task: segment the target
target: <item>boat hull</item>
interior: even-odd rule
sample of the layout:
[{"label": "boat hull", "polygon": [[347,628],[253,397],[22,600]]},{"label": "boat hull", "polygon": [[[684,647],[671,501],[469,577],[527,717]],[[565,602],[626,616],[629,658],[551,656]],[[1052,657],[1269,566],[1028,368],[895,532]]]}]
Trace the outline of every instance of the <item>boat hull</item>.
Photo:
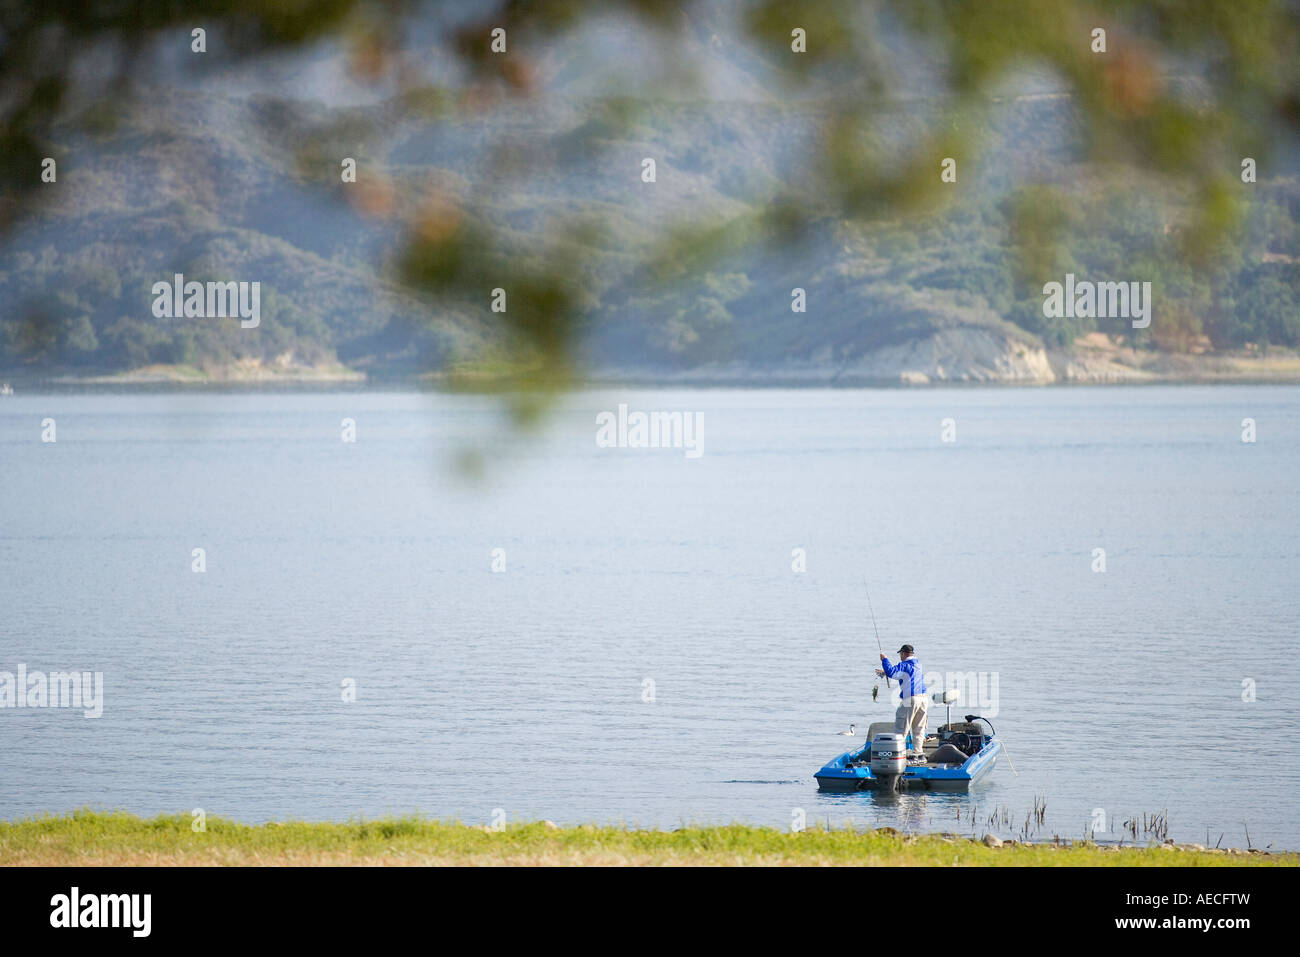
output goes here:
[{"label": "boat hull", "polygon": [[[921,765],[907,768],[903,775],[897,778],[897,788],[903,790],[964,791],[986,778],[996,764],[1002,750],[1001,742],[994,736],[983,748],[960,765]],[[853,766],[849,763],[861,750],[843,753],[823,767],[815,776],[820,790],[830,792],[851,792],[861,790],[871,790],[888,785],[889,780],[874,776],[869,766]]]}]

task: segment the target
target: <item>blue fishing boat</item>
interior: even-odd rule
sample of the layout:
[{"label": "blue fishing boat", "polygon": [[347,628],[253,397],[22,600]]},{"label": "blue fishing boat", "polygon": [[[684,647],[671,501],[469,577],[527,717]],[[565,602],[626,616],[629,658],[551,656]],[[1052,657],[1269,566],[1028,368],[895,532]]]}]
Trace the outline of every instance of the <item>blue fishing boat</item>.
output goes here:
[{"label": "blue fishing boat", "polygon": [[867,746],[838,755],[815,774],[820,790],[846,792],[865,789],[932,790],[963,791],[985,778],[991,772],[1003,750],[992,724],[978,715],[966,715],[964,721],[954,722],[950,720],[924,741],[924,757],[908,757],[903,736],[895,733],[893,722],[877,722],[868,727]]}]

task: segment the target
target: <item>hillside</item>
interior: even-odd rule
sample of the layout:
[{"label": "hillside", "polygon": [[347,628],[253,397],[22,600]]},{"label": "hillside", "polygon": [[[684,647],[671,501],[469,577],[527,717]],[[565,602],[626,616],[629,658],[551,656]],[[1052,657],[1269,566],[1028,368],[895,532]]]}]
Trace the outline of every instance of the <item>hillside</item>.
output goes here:
[{"label": "hillside", "polygon": [[[515,341],[490,308],[493,288],[548,303],[541,275],[565,282],[580,320],[573,347],[593,376],[692,381],[787,382],[1088,381],[1296,374],[1276,352],[1300,347],[1300,179],[1291,168],[1266,170],[1248,192],[1242,226],[1209,261],[1188,260],[1185,239],[1196,228],[1194,196],[1084,164],[1068,97],[1029,96],[989,102],[963,120],[978,127],[981,150],[927,206],[845,220],[829,205],[795,235],[773,231],[771,212],[795,195],[827,153],[817,104],[595,102],[553,96],[530,102],[389,104],[343,110],[270,98],[159,90],[139,98],[112,122],[95,112],[60,131],[59,175],[42,208],[0,246],[0,371],[10,377],[103,376],[181,366],[194,376],[236,377],[265,374],[402,376],[490,362],[509,355]],[[1098,279],[1153,282],[1152,327],[1134,331],[1124,319],[1044,319],[1042,285],[1070,273]],[[248,330],[231,318],[155,318],[151,286],[178,273],[188,280],[260,281],[261,324]],[[882,105],[878,120],[892,141],[914,143],[941,114],[941,104],[920,100]],[[410,285],[409,244],[451,231],[468,243],[434,248],[458,260],[425,265],[423,288]],[[358,160],[357,183],[340,183],[341,158]],[[688,227],[704,228],[708,241],[668,242]],[[640,181],[642,158],[656,159],[657,182]],[[795,288],[805,290],[806,313],[790,309]]]}]

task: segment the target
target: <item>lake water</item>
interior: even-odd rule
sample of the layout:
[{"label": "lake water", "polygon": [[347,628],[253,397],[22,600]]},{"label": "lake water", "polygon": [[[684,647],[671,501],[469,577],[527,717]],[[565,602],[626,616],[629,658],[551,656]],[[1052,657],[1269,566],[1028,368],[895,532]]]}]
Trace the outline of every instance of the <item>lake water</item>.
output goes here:
[{"label": "lake water", "polygon": [[[1300,612],[1300,388],[1229,386],[1049,389],[582,392],[569,398],[539,434],[515,435],[491,398],[407,392],[32,394],[0,399],[0,671],[102,671],[103,717],[72,709],[0,709],[0,819],[93,806],[151,814],[195,809],[248,821],[358,817],[410,811],[482,824],[494,818],[659,825],[739,821],[788,828],[801,809],[809,822],[984,833],[988,816],[1005,810],[1014,836],[1038,797],[1047,801],[1044,835],[1117,837],[1124,818],[1167,811],[1172,838],[1204,842],[1300,849],[1297,640]],[[955,708],[990,715],[1019,774],[1003,763],[972,795],[820,795],[812,774],[845,745],[837,730],[892,718],[893,705],[870,698],[878,656],[864,593],[865,575],[886,652],[912,642],[928,674],[981,673],[997,698]],[[629,408],[702,413],[702,452],[596,447],[596,413]],[[452,464],[468,447],[487,449],[481,481],[471,481]],[[357,442],[341,441],[341,419],[356,420]],[[41,442],[44,418],[55,419],[57,442]],[[1245,417],[1257,422],[1258,441],[1241,441]],[[192,572],[192,549],[205,549],[206,572]],[[942,419],[954,419],[955,442],[942,442]]]}]

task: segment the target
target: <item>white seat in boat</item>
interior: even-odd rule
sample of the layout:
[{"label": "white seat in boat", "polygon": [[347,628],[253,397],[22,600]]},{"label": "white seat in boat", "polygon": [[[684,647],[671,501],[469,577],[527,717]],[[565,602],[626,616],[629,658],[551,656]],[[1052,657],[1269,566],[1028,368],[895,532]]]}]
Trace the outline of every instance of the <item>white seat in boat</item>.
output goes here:
[{"label": "white seat in boat", "polygon": [[890,733],[894,731],[894,721],[884,721],[882,722],[874,722],[869,725],[867,733],[867,741],[874,740],[875,736],[880,733]]}]

